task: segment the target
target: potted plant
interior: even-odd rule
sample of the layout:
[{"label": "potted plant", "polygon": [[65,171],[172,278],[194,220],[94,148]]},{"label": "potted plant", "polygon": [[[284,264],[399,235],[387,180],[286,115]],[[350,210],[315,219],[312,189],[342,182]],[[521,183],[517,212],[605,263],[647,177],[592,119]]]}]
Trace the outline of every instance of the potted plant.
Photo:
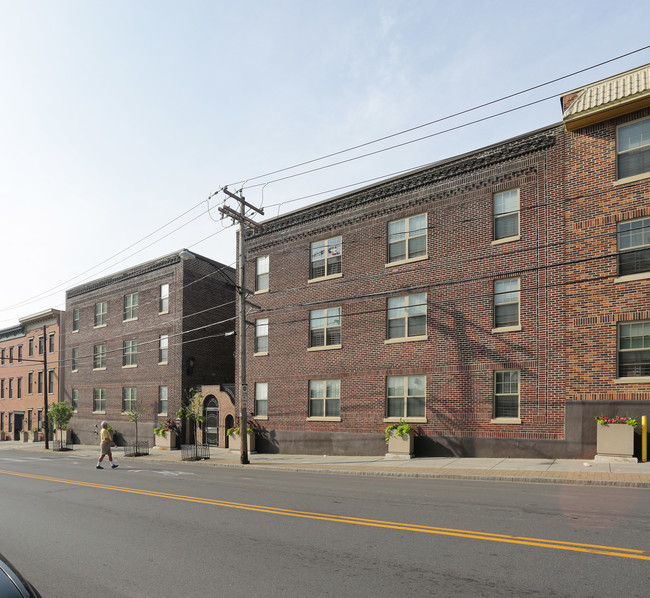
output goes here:
[{"label": "potted plant", "polygon": [[[234,427],[229,429],[225,432],[228,437],[228,448],[232,451],[241,451],[241,436],[239,427]],[[255,436],[252,428],[246,428],[248,442],[247,446],[249,452],[255,452]]]},{"label": "potted plant", "polygon": [[30,442],[37,442],[40,440],[40,436],[39,432],[38,427],[35,426],[31,431],[30,436]]},{"label": "potted plant", "polygon": [[177,430],[175,420],[171,418],[168,418],[163,421],[158,423],[154,429],[155,439],[155,446],[163,450],[175,450],[176,446]]},{"label": "potted plant", "polygon": [[388,426],[385,430],[385,439],[388,449],[387,458],[412,458],[414,451],[414,431],[411,425],[406,422],[401,418],[399,421]]},{"label": "potted plant", "polygon": [[68,428],[68,424],[74,413],[74,408],[66,402],[51,403],[48,412],[48,417],[55,427],[55,440],[61,443],[62,446],[67,445],[70,441],[70,431]]},{"label": "potted plant", "polygon": [[597,424],[597,454],[594,460],[606,460],[610,461],[614,460],[637,461],[633,456],[634,450],[634,430],[638,425],[638,419],[631,417],[623,417],[619,416],[611,417],[600,415],[595,418]]}]

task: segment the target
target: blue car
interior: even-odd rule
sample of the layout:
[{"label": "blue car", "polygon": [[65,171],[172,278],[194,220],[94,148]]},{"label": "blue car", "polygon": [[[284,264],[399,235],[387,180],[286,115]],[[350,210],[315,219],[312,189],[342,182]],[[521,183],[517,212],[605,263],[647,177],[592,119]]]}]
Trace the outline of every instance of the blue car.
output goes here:
[{"label": "blue car", "polygon": [[1,553],[0,555],[0,597],[5,598],[41,598],[39,593],[29,584],[4,557]]}]

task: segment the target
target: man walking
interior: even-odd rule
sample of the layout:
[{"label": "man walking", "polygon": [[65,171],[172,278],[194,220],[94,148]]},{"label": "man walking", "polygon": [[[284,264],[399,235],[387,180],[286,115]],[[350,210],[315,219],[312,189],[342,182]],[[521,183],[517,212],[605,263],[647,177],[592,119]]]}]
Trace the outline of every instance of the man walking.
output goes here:
[{"label": "man walking", "polygon": [[105,456],[107,456],[113,470],[119,466],[113,462],[111,447],[116,445],[111,439],[111,434],[108,429],[108,423],[104,420],[101,425],[100,438],[100,456],[95,469],[103,469],[101,463]]}]

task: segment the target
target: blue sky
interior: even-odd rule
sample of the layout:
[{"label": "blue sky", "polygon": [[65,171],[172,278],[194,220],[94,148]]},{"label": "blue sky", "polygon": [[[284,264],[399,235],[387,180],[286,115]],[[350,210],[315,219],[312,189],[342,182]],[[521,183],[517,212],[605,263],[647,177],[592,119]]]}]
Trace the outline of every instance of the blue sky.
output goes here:
[{"label": "blue sky", "polygon": [[[65,289],[185,247],[224,263],[235,265],[235,228],[217,212],[224,195],[207,200],[221,186],[245,180],[423,124],[591,66],[650,44],[650,3],[590,1],[419,1],[383,0],[312,1],[94,0],[0,0],[0,226],[3,256],[0,263],[0,329],[15,324],[19,318],[51,307],[65,309]],[[252,180],[244,195],[271,217],[338,194],[335,190],[460,154],[562,120],[558,97],[527,108],[335,167],[277,182],[278,175]],[[649,62],[649,49],[509,100],[315,165],[319,166],[420,137],[553,95]]]}]

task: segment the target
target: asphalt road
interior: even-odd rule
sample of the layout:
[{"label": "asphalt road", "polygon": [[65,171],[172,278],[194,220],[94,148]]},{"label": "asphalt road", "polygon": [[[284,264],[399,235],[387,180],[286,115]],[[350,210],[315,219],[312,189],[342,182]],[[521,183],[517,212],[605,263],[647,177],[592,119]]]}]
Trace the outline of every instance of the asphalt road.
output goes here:
[{"label": "asphalt road", "polygon": [[95,470],[93,460],[63,453],[28,457],[23,451],[0,452],[0,549],[46,598],[101,596],[116,597],[191,596],[265,597],[348,596],[648,596],[650,579],[650,489],[376,477],[203,467],[184,463],[122,463],[118,470]]}]

